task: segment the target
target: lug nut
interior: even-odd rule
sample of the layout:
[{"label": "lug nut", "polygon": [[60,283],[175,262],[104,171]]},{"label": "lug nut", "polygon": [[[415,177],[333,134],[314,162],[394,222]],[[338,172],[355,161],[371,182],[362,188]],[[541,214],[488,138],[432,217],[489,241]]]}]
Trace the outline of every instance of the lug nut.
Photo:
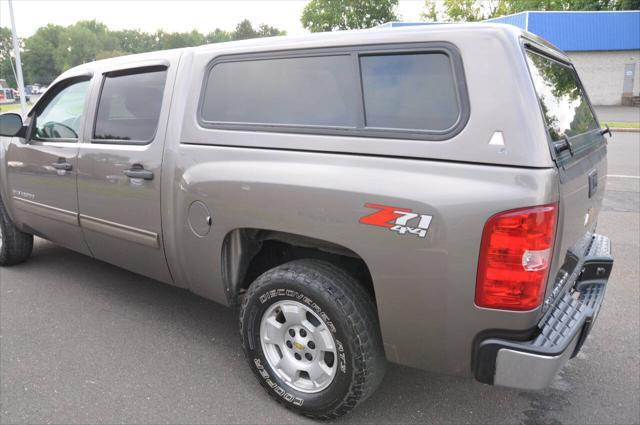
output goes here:
[{"label": "lug nut", "polygon": [[291,329],[289,330],[289,334],[291,337],[295,337],[295,330]]},{"label": "lug nut", "polygon": [[308,348],[313,349],[315,349],[315,343],[313,341],[309,341],[307,345],[308,345]]},{"label": "lug nut", "polygon": [[306,352],[305,357],[308,361],[312,361],[313,357],[312,358],[311,354],[307,353]]},{"label": "lug nut", "polygon": [[293,346],[292,342],[290,341],[286,341],[286,343],[287,347],[291,349]]},{"label": "lug nut", "polygon": [[307,336],[307,332],[303,329],[301,329],[300,332],[301,337],[303,337],[303,338]]},{"label": "lug nut", "polygon": [[301,360],[301,358],[300,354],[296,353],[294,355],[296,359],[297,360]]}]

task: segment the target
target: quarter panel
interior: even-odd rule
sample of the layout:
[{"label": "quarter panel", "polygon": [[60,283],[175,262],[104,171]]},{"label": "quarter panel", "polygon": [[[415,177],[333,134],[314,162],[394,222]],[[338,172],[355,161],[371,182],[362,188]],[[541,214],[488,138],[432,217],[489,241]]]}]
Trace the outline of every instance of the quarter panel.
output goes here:
[{"label": "quarter panel", "polygon": [[[372,274],[387,354],[390,359],[406,365],[455,374],[469,375],[472,340],[479,331],[492,328],[526,329],[535,325],[540,311],[519,313],[483,310],[474,306],[475,281],[478,253],[483,226],[488,217],[502,210],[557,201],[556,171],[552,169],[530,169],[427,161],[260,149],[181,145],[174,156],[173,194],[175,210],[163,220],[177,247],[172,273],[194,292],[222,303],[227,303],[221,268],[221,251],[224,238],[231,230],[244,227],[275,230],[303,235],[345,246],[362,257]],[[386,228],[360,224],[359,219],[373,212],[365,203],[373,203],[410,209],[417,213],[432,215],[431,225],[425,238],[409,234],[401,235]],[[208,235],[200,237],[192,233],[187,222],[188,207],[195,201],[202,201],[212,213],[213,225]]]}]

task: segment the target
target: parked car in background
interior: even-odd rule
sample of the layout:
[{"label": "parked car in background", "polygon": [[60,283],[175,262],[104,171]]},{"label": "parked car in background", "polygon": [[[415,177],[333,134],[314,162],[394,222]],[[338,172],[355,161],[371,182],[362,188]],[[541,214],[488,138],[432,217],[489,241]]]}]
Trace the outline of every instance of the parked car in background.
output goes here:
[{"label": "parked car in background", "polygon": [[[13,96],[16,101],[20,101],[21,95],[20,91],[15,89],[12,89],[13,93]],[[27,92],[25,88],[26,95],[25,93],[25,100],[26,102],[30,102],[31,99],[28,92]]]},{"label": "parked car in background", "polygon": [[13,91],[12,89],[2,88],[0,88],[0,103],[13,103],[15,100],[14,96]]},{"label": "parked car in background", "polygon": [[6,80],[2,79],[0,79],[0,104],[5,103],[13,103],[15,100],[13,92],[13,89],[9,87]]}]

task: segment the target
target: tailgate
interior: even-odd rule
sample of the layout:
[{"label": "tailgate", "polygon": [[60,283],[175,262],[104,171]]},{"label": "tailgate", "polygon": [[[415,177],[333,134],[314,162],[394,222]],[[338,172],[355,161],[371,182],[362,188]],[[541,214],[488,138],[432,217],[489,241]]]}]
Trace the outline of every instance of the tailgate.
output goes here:
[{"label": "tailgate", "polygon": [[545,309],[565,290],[563,283],[589,249],[595,229],[602,204],[607,171],[606,158],[606,142],[582,85],[575,70],[571,64],[544,54],[532,48],[527,48],[526,55],[530,71],[539,100],[544,120],[547,126],[550,149],[558,168],[560,201],[558,226],[556,239],[554,269],[558,271],[555,279],[549,279],[545,303]]}]

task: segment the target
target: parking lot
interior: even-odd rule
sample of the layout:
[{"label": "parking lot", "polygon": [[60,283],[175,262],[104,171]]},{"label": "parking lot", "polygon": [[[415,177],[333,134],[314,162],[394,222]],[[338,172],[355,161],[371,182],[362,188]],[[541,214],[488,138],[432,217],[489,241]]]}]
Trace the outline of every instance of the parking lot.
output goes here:
[{"label": "parking lot", "polygon": [[[281,408],[266,395],[246,365],[240,348],[235,312],[188,293],[38,240],[31,260],[24,265],[0,270],[0,423],[299,423],[305,420]],[[539,393],[488,387],[468,379],[446,377],[392,365],[380,390],[356,410],[338,421],[348,423],[520,423],[524,424],[621,423],[640,423],[640,202],[640,133],[616,133],[609,145],[609,176],[605,204],[599,220],[599,232],[611,237],[616,261],[606,300],[597,325],[578,358],[572,360],[550,388]]]}]

